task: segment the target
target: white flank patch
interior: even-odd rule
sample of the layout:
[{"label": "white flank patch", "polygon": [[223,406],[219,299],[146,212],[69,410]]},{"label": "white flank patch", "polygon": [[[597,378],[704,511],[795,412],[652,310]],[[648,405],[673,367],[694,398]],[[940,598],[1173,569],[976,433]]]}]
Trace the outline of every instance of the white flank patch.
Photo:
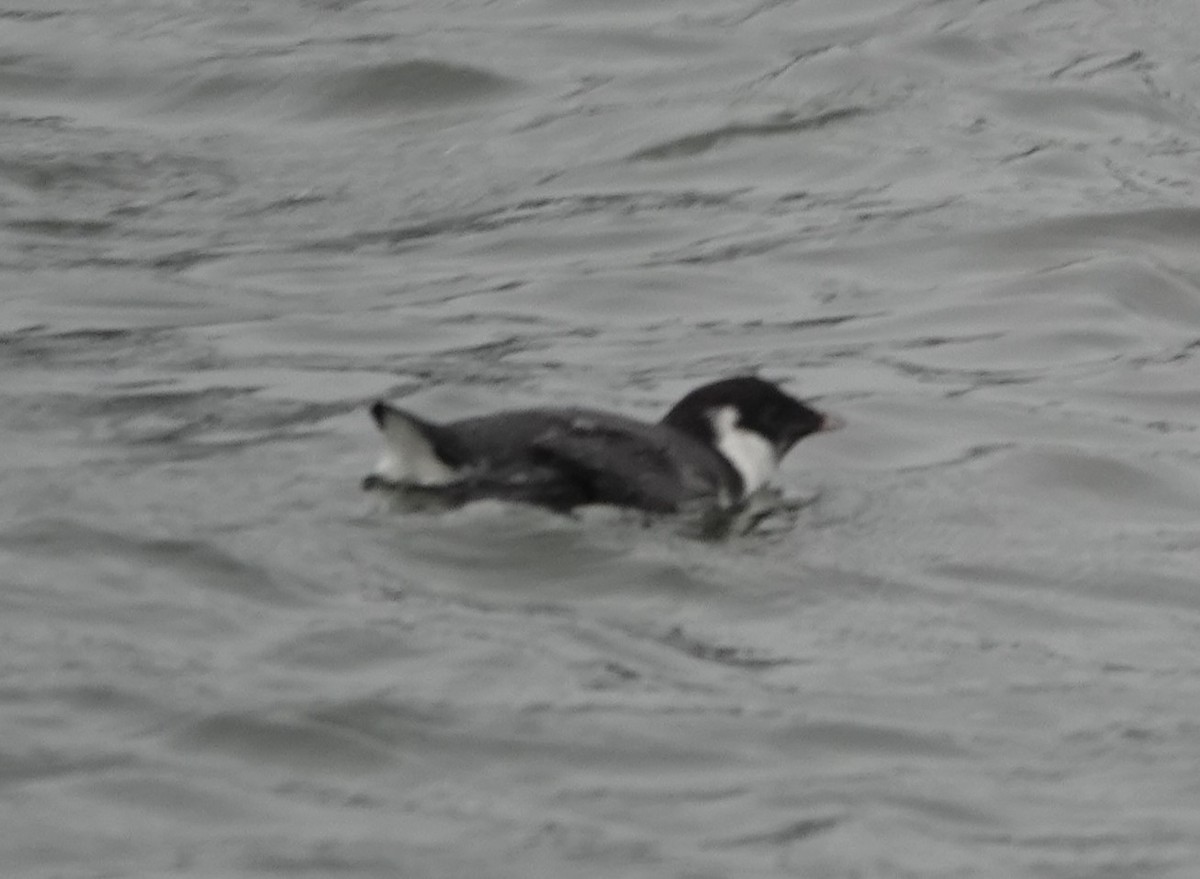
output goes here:
[{"label": "white flank patch", "polygon": [[778,463],[774,447],[759,433],[739,427],[739,413],[734,406],[725,406],[711,412],[709,416],[713,425],[717,448],[741,476],[743,483],[743,496],[748,496],[764,485],[776,470]]},{"label": "white flank patch", "polygon": [[398,410],[388,409],[381,430],[387,445],[387,451],[376,466],[374,473],[391,481],[424,486],[444,485],[456,481],[458,473],[438,457],[431,443],[418,426]]}]

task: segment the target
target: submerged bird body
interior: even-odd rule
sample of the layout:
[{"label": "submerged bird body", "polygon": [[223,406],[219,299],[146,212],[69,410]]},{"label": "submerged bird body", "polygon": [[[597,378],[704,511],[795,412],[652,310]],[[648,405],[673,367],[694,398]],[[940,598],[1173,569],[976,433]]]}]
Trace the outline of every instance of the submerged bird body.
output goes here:
[{"label": "submerged bird body", "polygon": [[698,507],[732,509],[765,483],[782,457],[802,436],[834,426],[834,422],[760,378],[742,377],[715,382],[689,393],[656,424],[606,412],[579,408],[512,410],[445,423],[432,423],[378,400],[370,411],[384,437],[388,450],[374,472],[363,480],[364,489],[419,493],[451,507],[483,498],[534,504],[562,512],[597,503],[664,514]]}]

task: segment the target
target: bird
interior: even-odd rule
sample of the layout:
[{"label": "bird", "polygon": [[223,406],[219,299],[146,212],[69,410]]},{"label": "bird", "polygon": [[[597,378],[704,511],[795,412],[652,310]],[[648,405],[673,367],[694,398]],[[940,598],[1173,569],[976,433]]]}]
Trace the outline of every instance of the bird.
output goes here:
[{"label": "bird", "polygon": [[548,407],[513,409],[451,421],[432,421],[380,399],[371,403],[371,417],[383,436],[386,454],[362,481],[362,489],[408,498],[447,509],[476,501],[491,500],[529,504],[562,513],[598,504],[656,514],[702,511],[717,515],[734,512],[765,486],[786,454],[805,436],[842,426],[842,419],[819,411],[758,376],[735,376],[703,385],[685,394],[656,424],[588,407]]},{"label": "bird", "polygon": [[774,383],[756,376],[734,376],[708,383],[684,395],[656,424],[597,409],[562,407],[513,409],[446,422],[433,421],[378,399],[368,409],[385,442],[385,455],[362,481],[363,490],[420,499],[446,509],[485,499],[534,505],[564,514],[590,505],[605,505],[659,515],[699,510],[719,516],[737,510],[766,485],[786,454],[805,436],[841,427],[843,421],[787,394]]}]

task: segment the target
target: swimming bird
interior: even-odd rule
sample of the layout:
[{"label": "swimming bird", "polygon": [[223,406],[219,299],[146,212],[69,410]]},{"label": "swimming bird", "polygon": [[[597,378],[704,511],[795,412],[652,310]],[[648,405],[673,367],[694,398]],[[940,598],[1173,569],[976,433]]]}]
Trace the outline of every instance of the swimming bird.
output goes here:
[{"label": "swimming bird", "polygon": [[431,421],[378,399],[369,410],[385,441],[386,454],[362,483],[364,490],[408,494],[451,508],[476,500],[491,499],[531,504],[564,513],[587,505],[607,505],[656,513],[672,513],[700,509],[715,512],[734,510],[767,484],[783,457],[803,437],[840,426],[840,419],[817,411],[762,378],[742,375],[709,383],[683,396],[657,424],[587,408],[535,408],[504,411],[442,423]]}]

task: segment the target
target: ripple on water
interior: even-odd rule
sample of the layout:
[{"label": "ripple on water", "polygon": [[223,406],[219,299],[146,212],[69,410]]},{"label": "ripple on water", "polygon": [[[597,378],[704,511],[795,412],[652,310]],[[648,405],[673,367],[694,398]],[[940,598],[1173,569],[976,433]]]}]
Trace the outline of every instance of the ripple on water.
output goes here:
[{"label": "ripple on water", "polygon": [[[146,534],[115,531],[69,519],[44,519],[22,522],[0,533],[0,546],[13,560],[43,571],[41,577],[49,586],[56,578],[46,576],[57,567],[66,583],[85,574],[102,589],[87,596],[87,602],[71,602],[67,592],[60,597],[59,611],[86,618],[86,614],[127,615],[132,619],[143,613],[168,613],[175,602],[196,603],[195,611],[213,619],[214,608],[204,608],[203,594],[222,594],[256,604],[291,606],[305,603],[305,589],[281,581],[278,575],[257,561],[250,561],[228,552],[208,540],[151,536]],[[177,621],[184,628],[190,623],[185,615]]]},{"label": "ripple on water", "polygon": [[235,67],[226,61],[226,69],[170,83],[147,100],[146,111],[155,116],[167,114],[228,118],[236,115],[261,121],[265,117],[280,120],[315,121],[351,118],[393,122],[396,115],[416,112],[443,113],[460,104],[500,97],[519,87],[514,80],[483,68],[440,60],[416,59],[347,67],[343,65],[315,71],[295,72],[291,63],[238,62]]},{"label": "ripple on water", "polygon": [[1091,518],[1133,523],[1194,521],[1200,510],[1200,471],[1194,461],[1172,461],[1168,459],[1133,461],[1071,447],[1031,449],[1007,454],[1004,468],[1015,482],[1025,486],[1030,493],[1077,506]]},{"label": "ripple on water", "polygon": [[222,712],[208,715],[188,723],[169,736],[172,746],[182,751],[223,755],[240,761],[263,762],[309,773],[363,773],[377,771],[396,760],[398,755],[384,743],[339,725],[305,718],[294,713],[264,708]]}]

